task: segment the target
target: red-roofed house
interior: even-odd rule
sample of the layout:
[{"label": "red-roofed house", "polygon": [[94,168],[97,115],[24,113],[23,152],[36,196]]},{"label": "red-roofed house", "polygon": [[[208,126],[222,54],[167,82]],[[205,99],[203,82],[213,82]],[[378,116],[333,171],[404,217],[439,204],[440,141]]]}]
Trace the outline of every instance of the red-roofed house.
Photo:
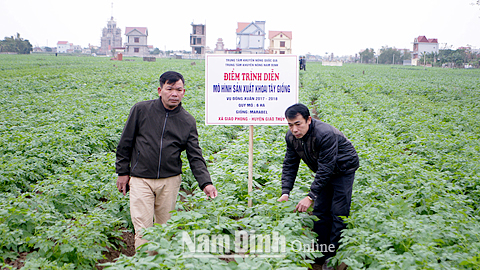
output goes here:
[{"label": "red-roofed house", "polygon": [[265,53],[264,45],[265,41],[265,21],[254,21],[256,22],[249,23],[239,22],[236,32],[237,36],[237,49],[240,49],[242,54],[261,54]]},{"label": "red-roofed house", "polygon": [[240,22],[238,22],[237,25],[236,33],[240,33],[243,30],[248,26],[250,25],[250,23]]},{"label": "red-roofed house", "polygon": [[72,44],[67,42],[69,41],[58,41],[57,44],[57,52],[60,53],[66,53],[70,50],[72,49],[70,45]]},{"label": "red-roofed house", "polygon": [[290,31],[269,31],[269,38],[270,42],[269,53],[272,54],[291,54],[292,52],[292,48],[291,44],[292,38],[292,32]]},{"label": "red-roofed house", "polygon": [[418,59],[420,58],[422,54],[426,53],[426,54],[434,52],[438,54],[439,50],[439,46],[438,41],[436,38],[430,39],[428,39],[424,36],[418,36],[418,37],[414,39],[413,52],[413,59]]},{"label": "red-roofed house", "polygon": [[126,27],[125,33],[126,37],[125,50],[125,56],[136,56],[141,57],[149,55],[149,51],[147,43],[148,31],[146,27]]}]

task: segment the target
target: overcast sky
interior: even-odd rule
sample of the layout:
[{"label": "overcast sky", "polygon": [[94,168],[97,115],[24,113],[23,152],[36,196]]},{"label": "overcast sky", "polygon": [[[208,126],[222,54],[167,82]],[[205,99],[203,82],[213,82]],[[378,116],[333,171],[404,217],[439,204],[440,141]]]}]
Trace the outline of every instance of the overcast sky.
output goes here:
[{"label": "overcast sky", "polygon": [[189,46],[189,36],[192,31],[191,23],[206,23],[207,39],[207,46],[213,49],[218,38],[222,38],[227,49],[236,48],[236,34],[237,22],[266,21],[266,49],[268,45],[268,31],[293,31],[292,45],[294,54],[310,53],[320,55],[333,53],[337,55],[353,55],[362,49],[369,48],[379,49],[383,46],[412,49],[414,38],[424,34],[428,38],[437,38],[441,48],[445,46],[456,48],[462,46],[470,45],[480,49],[480,7],[471,4],[476,0],[408,0],[396,1],[374,0],[311,0],[269,1],[253,0],[234,1],[216,0],[212,1],[204,0],[147,1],[143,0],[84,0],[80,1],[42,0],[0,0],[0,39],[19,33],[34,46],[56,46],[57,41],[66,41],[85,47],[89,44],[100,45],[102,30],[112,15],[121,29],[123,42],[125,42],[125,27],[148,27],[148,44],[163,50],[191,50]]}]

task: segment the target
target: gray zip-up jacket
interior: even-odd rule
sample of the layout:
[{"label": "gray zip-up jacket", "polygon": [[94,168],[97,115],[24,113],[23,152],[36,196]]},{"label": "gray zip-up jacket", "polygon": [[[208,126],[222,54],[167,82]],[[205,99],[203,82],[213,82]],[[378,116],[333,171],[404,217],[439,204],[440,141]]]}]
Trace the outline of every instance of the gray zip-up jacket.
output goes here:
[{"label": "gray zip-up jacket", "polygon": [[182,173],[181,151],[186,150],[188,160],[193,174],[202,190],[207,185],[212,183],[198,140],[198,136],[195,118],[183,108],[181,103],[174,110],[166,110],[160,98],[158,99],[139,102],[132,107],[117,147],[116,158],[116,171],[119,176],[128,175],[136,177],[154,179],[171,177]]},{"label": "gray zip-up jacket", "polygon": [[294,137],[290,130],[287,132],[286,137],[287,150],[284,160],[282,174],[282,194],[289,194],[293,187],[299,166],[300,160],[303,160],[315,174],[308,196],[315,199],[326,184],[330,181],[332,176],[336,174],[347,174],[355,172],[359,166],[359,159],[355,149],[351,142],[346,138],[344,134],[334,127],[319,120],[313,119],[308,131],[302,138],[298,139]]}]

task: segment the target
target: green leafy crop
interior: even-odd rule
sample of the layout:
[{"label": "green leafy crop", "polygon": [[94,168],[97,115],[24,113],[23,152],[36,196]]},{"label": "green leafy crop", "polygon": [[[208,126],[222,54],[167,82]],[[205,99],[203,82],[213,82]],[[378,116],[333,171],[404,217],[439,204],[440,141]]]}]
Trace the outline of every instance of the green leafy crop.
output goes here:
[{"label": "green leafy crop", "polygon": [[[321,253],[304,248],[316,237],[312,231],[314,215],[292,212],[298,200],[307,194],[313,175],[306,165],[301,164],[290,202],[276,202],[281,192],[280,178],[285,148],[285,126],[255,126],[254,142],[254,193],[247,193],[248,128],[244,126],[204,126],[204,61],[192,65],[185,60],[160,59],[156,62],[128,61],[110,61],[106,58],[23,55],[0,55],[0,210],[0,266],[11,269],[7,262],[18,258],[20,253],[27,252],[24,269],[93,269],[107,248],[120,249],[122,229],[132,231],[128,200],[116,190],[115,149],[130,108],[135,102],[157,98],[158,76],[164,71],[177,70],[186,77],[186,93],[182,105],[196,118],[201,147],[219,196],[209,201],[199,189],[184,155],[183,182],[176,209],[168,223],[147,229],[144,237],[151,240],[132,257],[120,256],[115,262],[104,265],[108,269],[306,269]],[[478,269],[480,265],[480,177],[480,75],[478,70],[443,69],[370,65],[345,65],[341,67],[324,67],[317,63],[309,63],[308,72],[300,73],[299,98],[318,118],[337,127],[353,142],[361,159],[361,166],[356,175],[351,212],[340,248],[333,261],[346,263],[352,269]],[[228,251],[208,253],[216,256],[190,257],[182,244],[184,233],[203,236],[222,235],[233,241]],[[256,241],[241,253],[235,250],[233,242],[240,231],[249,239],[279,233],[285,238],[287,249],[281,256],[264,256],[266,248]],[[247,207],[247,199],[252,199],[254,207]],[[158,255],[148,256],[153,250]]]}]

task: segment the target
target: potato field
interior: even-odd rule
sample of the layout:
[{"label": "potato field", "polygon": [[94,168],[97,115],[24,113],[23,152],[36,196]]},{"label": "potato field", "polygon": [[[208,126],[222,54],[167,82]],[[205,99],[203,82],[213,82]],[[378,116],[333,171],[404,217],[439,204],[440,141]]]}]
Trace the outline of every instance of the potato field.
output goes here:
[{"label": "potato field", "polygon": [[[191,60],[159,59],[155,62],[131,61],[111,61],[107,58],[39,55],[0,55],[0,269],[254,269],[307,269],[315,267],[313,259],[321,253],[306,248],[315,236],[311,229],[316,218],[308,213],[293,213],[296,203],[308,193],[313,174],[302,162],[290,202],[276,202],[281,193],[281,174],[287,126],[254,126],[254,192],[250,197],[247,192],[248,162],[248,126],[205,126],[204,121],[205,65],[201,59],[191,66]],[[405,66],[348,64],[341,67],[328,67],[308,62],[306,71],[300,71],[299,98],[320,119],[338,128],[352,141],[360,157],[360,166],[355,178],[351,213],[341,246],[334,261],[347,264],[350,269],[480,269],[480,70],[427,68]],[[108,252],[127,248],[121,236],[134,231],[130,220],[128,195],[124,197],[116,188],[115,150],[131,106],[139,101],[158,98],[159,75],[169,69],[184,74],[186,91],[182,106],[196,118],[201,148],[219,196],[209,201],[199,189],[184,154],[182,184],[177,206],[169,223],[147,229],[145,238],[152,240],[133,256],[122,254],[116,259],[104,260]],[[253,241],[241,254],[231,249],[194,253],[185,244],[185,237],[223,235],[233,238],[240,231],[259,236],[280,234],[287,248],[272,255]],[[198,237],[196,251],[208,247]],[[249,198],[253,199],[253,207],[246,206]],[[146,250],[158,252],[150,257]]]}]

